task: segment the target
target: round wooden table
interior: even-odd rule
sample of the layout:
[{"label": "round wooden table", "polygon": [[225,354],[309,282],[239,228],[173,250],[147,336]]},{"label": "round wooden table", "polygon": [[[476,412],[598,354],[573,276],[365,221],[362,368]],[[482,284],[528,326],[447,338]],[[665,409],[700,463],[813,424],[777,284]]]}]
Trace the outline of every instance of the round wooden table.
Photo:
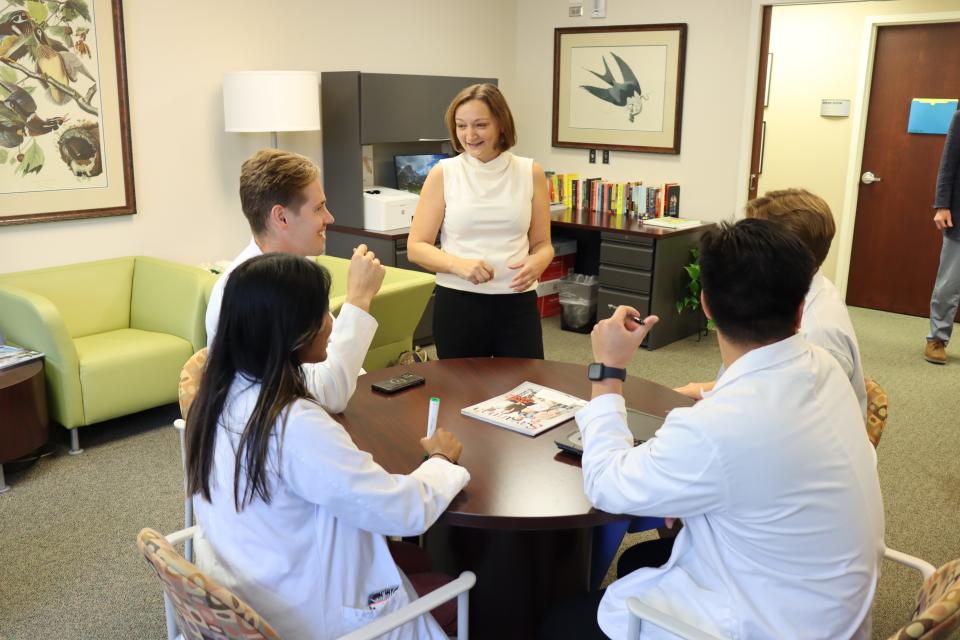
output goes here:
[{"label": "round wooden table", "polygon": [[[371,453],[376,461],[392,473],[409,473],[423,461],[419,440],[425,433],[430,396],[440,397],[438,425],[454,433],[465,446],[460,462],[471,473],[471,481],[426,536],[425,545],[439,568],[453,575],[469,568],[479,576],[471,596],[471,631],[478,638],[532,638],[545,608],[558,598],[587,590],[592,527],[624,519],[592,508],[584,494],[580,458],[559,451],[553,441],[577,425],[571,420],[534,438],[459,414],[461,408],[495,397],[527,380],[589,400],[591,389],[585,366],[538,360],[499,358],[438,360],[380,370],[359,378],[357,389],[345,412],[337,417],[360,448]],[[678,406],[689,406],[693,402],[668,388],[646,380],[628,377],[623,387],[627,406],[661,416]],[[389,396],[372,391],[369,385],[407,371],[419,373],[427,383]]]},{"label": "round wooden table", "polygon": [[8,490],[4,480],[2,465],[25,455],[37,449],[46,443],[48,435],[48,417],[45,393],[45,384],[42,360],[35,360],[0,371],[0,458],[0,494]]}]

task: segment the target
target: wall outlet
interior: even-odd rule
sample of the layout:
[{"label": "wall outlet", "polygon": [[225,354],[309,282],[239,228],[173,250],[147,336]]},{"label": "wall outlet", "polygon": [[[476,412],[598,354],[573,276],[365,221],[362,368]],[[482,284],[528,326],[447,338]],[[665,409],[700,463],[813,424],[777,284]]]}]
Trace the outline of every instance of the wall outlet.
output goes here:
[{"label": "wall outlet", "polygon": [[569,6],[569,10],[568,17],[583,17],[583,7],[582,3],[578,2],[571,2]]},{"label": "wall outlet", "polygon": [[602,160],[603,164],[609,164],[610,157],[609,154],[609,150],[605,149],[602,153]]},{"label": "wall outlet", "polygon": [[596,163],[596,151],[595,149],[591,149],[590,148],[588,157],[589,159],[589,163]]}]

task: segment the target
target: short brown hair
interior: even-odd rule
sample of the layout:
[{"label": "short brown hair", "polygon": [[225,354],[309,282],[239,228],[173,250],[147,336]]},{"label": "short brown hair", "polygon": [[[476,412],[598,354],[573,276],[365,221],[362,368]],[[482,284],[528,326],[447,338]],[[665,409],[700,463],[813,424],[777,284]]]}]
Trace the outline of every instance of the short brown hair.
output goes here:
[{"label": "short brown hair", "polygon": [[513,117],[505,98],[496,85],[486,83],[470,85],[460,91],[450,104],[445,115],[445,119],[452,146],[458,153],[464,151],[457,138],[455,116],[457,109],[463,104],[472,100],[480,100],[486,104],[497,123],[501,134],[498,143],[498,150],[505,151],[516,145],[517,138]]},{"label": "short brown hair", "polygon": [[835,224],[830,207],[822,198],[804,189],[793,188],[768,192],[763,196],[752,200],[746,204],[746,217],[770,220],[782,225],[801,240],[813,254],[818,268],[826,258],[836,231]]},{"label": "short brown hair", "polygon": [[276,203],[294,210],[304,202],[303,189],[319,178],[320,172],[316,164],[308,158],[295,153],[273,149],[264,149],[257,152],[242,164],[239,191],[242,210],[248,221],[253,235],[259,236],[266,232],[270,211]]}]

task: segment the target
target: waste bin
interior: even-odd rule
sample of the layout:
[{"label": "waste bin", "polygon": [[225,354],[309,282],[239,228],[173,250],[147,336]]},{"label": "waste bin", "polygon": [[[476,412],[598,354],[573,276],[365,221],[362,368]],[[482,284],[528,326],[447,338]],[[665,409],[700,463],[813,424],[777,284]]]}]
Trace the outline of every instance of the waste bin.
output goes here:
[{"label": "waste bin", "polygon": [[559,284],[559,300],[561,307],[561,329],[582,333],[590,333],[596,322],[596,312],[599,284],[596,275],[574,274],[563,277]]}]

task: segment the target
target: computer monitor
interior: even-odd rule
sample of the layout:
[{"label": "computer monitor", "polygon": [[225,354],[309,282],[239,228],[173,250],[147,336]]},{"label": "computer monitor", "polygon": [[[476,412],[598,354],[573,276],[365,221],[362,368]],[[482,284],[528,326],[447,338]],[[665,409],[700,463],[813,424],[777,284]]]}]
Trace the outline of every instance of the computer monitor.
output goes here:
[{"label": "computer monitor", "polygon": [[394,155],[397,184],[396,188],[419,194],[427,175],[432,167],[441,160],[447,158],[448,154],[424,154],[420,155]]}]

